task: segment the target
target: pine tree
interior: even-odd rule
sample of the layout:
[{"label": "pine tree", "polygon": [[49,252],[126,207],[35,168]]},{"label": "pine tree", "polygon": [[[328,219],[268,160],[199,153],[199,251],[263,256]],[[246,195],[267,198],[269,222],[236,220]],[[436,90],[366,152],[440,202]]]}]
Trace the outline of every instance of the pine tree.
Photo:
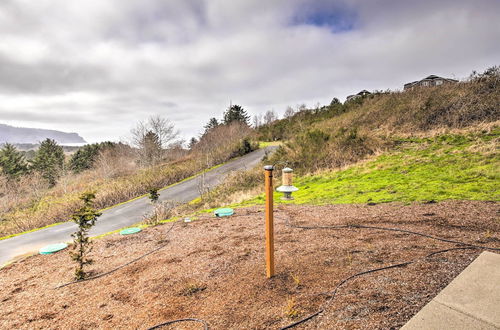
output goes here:
[{"label": "pine tree", "polygon": [[39,148],[36,153],[34,158],[31,162],[33,169],[41,174],[44,179],[46,179],[49,185],[53,186],[57,183],[57,179],[60,177],[62,170],[64,166],[64,157],[65,159],[63,148],[57,144],[54,140],[50,139],[46,139],[41,143]]},{"label": "pine tree", "polygon": [[210,118],[208,123],[204,126],[205,132],[206,133],[210,130],[214,128],[215,128],[220,125],[220,124],[216,118]]},{"label": "pine tree", "polygon": [[154,165],[161,161],[162,149],[161,142],[157,134],[152,131],[148,131],[144,136],[140,146],[142,151],[141,160],[147,165]]},{"label": "pine tree", "polygon": [[160,190],[156,187],[150,187],[148,190],[149,195],[148,196],[152,204],[156,204],[158,201],[160,195],[158,191]]},{"label": "pine tree", "polygon": [[1,172],[6,175],[10,179],[15,179],[22,175],[26,174],[28,170],[27,164],[25,159],[21,152],[18,151],[12,144],[6,143],[0,150],[0,164]]},{"label": "pine tree", "polygon": [[241,106],[237,105],[231,105],[225,112],[223,117],[223,121],[226,125],[236,121],[236,122],[240,122],[244,124],[249,125],[250,116],[247,113]]},{"label": "pine tree", "polygon": [[331,106],[332,106],[336,105],[341,104],[341,103],[338,98],[334,97],[331,102],[330,105]]},{"label": "pine tree", "polygon": [[76,211],[72,217],[72,219],[78,226],[78,230],[70,236],[74,238],[72,251],[70,255],[73,260],[77,262],[77,266],[75,270],[75,276],[76,280],[82,280],[86,278],[87,274],[84,270],[84,266],[87,265],[92,264],[93,260],[87,256],[92,251],[92,243],[88,235],[89,230],[94,226],[97,219],[101,214],[93,206],[93,201],[95,198],[95,194],[91,192],[85,192],[80,198],[84,203],[84,205]]},{"label": "pine tree", "polygon": [[188,145],[188,149],[190,150],[194,150],[193,149],[198,142],[198,140],[194,137],[192,137]]},{"label": "pine tree", "polygon": [[116,144],[112,142],[103,142],[101,143],[89,144],[82,147],[77,150],[71,157],[69,161],[69,168],[75,173],[79,173],[85,170],[92,168],[100,153],[108,148],[112,148],[116,146]]}]

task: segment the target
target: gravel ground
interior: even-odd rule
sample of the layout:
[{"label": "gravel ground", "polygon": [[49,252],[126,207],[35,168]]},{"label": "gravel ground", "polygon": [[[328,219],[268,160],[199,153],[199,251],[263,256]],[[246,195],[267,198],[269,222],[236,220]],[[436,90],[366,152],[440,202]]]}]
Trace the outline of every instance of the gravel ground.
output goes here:
[{"label": "gravel ground", "polygon": [[[138,234],[124,237],[115,234],[95,242],[93,256],[95,264],[88,267],[95,274],[101,274],[168,242],[165,248],[111,274],[97,279],[58,289],[54,287],[72,280],[73,266],[67,253],[30,257],[0,270],[0,328],[5,329],[87,329],[91,328],[114,329],[144,329],[169,320],[190,317],[202,319],[209,323],[211,329],[277,329],[323,308],[325,312],[296,328],[301,329],[393,329],[401,327],[406,322],[480,254],[481,250],[456,250],[425,258],[429,253],[458,246],[404,233],[364,229],[300,229],[285,225],[320,226],[358,224],[409,229],[449,239],[500,248],[500,208],[498,203],[462,201],[452,201],[433,204],[403,204],[307,206],[280,206],[275,213],[276,276],[269,280],[265,278],[264,245],[264,219],[262,207],[238,209],[235,216],[220,219],[204,218],[188,224],[177,223],[168,234],[171,223],[148,229]],[[342,285],[332,301],[329,293],[344,279],[356,273],[411,260],[419,260],[413,264],[356,277]],[[197,323],[180,323],[170,328],[181,329],[202,329]]]}]

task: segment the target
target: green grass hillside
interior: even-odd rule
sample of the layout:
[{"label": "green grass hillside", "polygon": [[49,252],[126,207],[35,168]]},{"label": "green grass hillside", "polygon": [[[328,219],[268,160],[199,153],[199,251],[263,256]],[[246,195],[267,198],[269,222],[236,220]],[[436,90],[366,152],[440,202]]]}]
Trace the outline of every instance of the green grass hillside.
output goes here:
[{"label": "green grass hillside", "polygon": [[[295,184],[300,190],[294,194],[294,203],[330,204],[335,203],[368,203],[458,200],[500,200],[500,143],[500,67],[495,66],[480,74],[474,72],[467,80],[454,84],[396,92],[376,93],[341,104],[336,98],[329,105],[312,109],[302,109],[294,114],[258,128],[257,135],[260,140],[280,142],[277,151],[264,161],[268,164],[286,164],[295,170],[296,178]],[[263,203],[263,170],[255,170],[238,173],[203,198],[190,203],[190,209],[196,211],[226,205],[240,206]],[[275,172],[275,184],[279,184],[280,171]],[[276,192],[276,201],[281,203],[280,196]]]},{"label": "green grass hillside", "polygon": [[[329,204],[344,203],[370,203],[428,201],[457,200],[500,200],[500,156],[498,152],[500,129],[496,128],[493,132],[464,135],[442,135],[431,138],[407,138],[397,139],[397,146],[391,151],[369,160],[352,166],[345,170],[325,171],[318,174],[299,177],[295,180],[295,184],[300,190],[294,194],[295,199],[293,203]],[[239,205],[264,203],[264,194],[244,202]],[[276,192],[275,201],[283,203],[279,198],[280,194]]]},{"label": "green grass hillside", "polygon": [[[393,139],[395,147],[377,156],[373,156],[342,169],[326,169],[312,174],[296,175],[294,183],[300,190],[294,193],[294,201],[282,201],[280,193],[275,192],[275,203],[313,204],[317,205],[334,204],[404,202],[436,202],[446,200],[469,200],[500,201],[500,128],[496,127],[488,131],[482,131],[471,133],[439,135],[425,138],[410,137]],[[190,204],[189,209],[211,211],[217,207],[228,204],[232,207],[255,205],[264,203],[263,185],[263,176],[261,168],[255,170],[237,173],[222,186],[214,190],[202,199],[198,199]],[[279,170],[274,185],[280,185]]]}]

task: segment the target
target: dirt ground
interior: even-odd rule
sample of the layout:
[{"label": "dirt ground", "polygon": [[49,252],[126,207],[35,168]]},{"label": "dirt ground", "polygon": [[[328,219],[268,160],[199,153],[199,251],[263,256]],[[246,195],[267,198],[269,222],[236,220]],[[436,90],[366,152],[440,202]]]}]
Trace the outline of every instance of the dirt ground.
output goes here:
[{"label": "dirt ground", "polygon": [[[500,208],[498,203],[454,201],[432,204],[402,204],[310,206],[280,206],[275,214],[276,264],[277,276],[269,280],[265,276],[263,207],[255,207],[236,210],[236,215],[228,218],[203,218],[188,224],[178,223],[166,234],[172,223],[150,228],[138,234],[124,237],[116,234],[95,241],[93,255],[95,263],[88,268],[98,275],[168,242],[165,248],[111,274],[97,279],[58,289],[54,287],[72,280],[73,266],[67,252],[28,258],[0,270],[0,328],[5,329],[91,329],[145,329],[169,320],[191,317],[206,320],[212,329],[278,329],[324,307],[324,312],[296,329],[397,329],[405,323],[480,254],[482,250],[456,250],[425,258],[428,253],[457,246],[403,233],[364,229],[299,229],[284,225],[287,219],[293,224],[314,226],[360,224],[409,229],[441,237],[500,248]],[[417,263],[357,277],[340,287],[334,299],[329,302],[328,292],[344,279],[356,273],[401,262],[419,259]],[[197,323],[178,323],[170,329],[202,329]]]}]

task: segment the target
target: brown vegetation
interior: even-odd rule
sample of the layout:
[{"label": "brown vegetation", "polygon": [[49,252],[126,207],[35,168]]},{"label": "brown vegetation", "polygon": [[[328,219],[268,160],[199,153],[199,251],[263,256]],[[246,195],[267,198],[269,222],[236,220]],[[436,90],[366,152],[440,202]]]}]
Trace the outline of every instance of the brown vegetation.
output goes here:
[{"label": "brown vegetation", "polygon": [[[115,147],[101,152],[93,168],[77,174],[65,172],[61,177],[57,185],[50,188],[40,176],[36,174],[23,177],[18,181],[10,182],[0,175],[0,237],[40,227],[62,221],[67,221],[71,215],[79,206],[79,197],[83,191],[96,191],[95,206],[100,209],[117,204],[147,193],[148,189],[153,186],[162,187],[175,183],[249,150],[242,150],[242,142],[251,131],[249,127],[234,123],[227,125],[221,125],[214,129],[198,143],[197,147],[188,154],[185,150],[177,153],[178,158],[174,158],[175,153],[168,153],[162,163],[157,165],[146,167],[139,160],[142,154],[126,145],[119,144]],[[174,151],[179,148],[174,145]]]},{"label": "brown vegetation", "polygon": [[290,140],[274,155],[274,160],[286,160],[295,168],[303,173],[340,167],[354,163],[366,157],[388,149],[394,145],[394,138],[422,134],[427,135],[433,131],[467,130],[473,127],[492,126],[487,124],[498,123],[500,116],[500,68],[494,67],[481,74],[474,74],[466,81],[460,83],[426,88],[418,88],[403,92],[376,93],[341,104],[333,101],[331,105],[315,109],[299,111],[291,117],[275,122],[259,129],[261,138],[277,137]]},{"label": "brown vegetation", "polygon": [[[277,275],[269,281],[265,276],[263,210],[259,207],[237,210],[236,215],[228,218],[207,217],[191,223],[177,223],[167,236],[171,223],[149,228],[136,235],[124,237],[117,234],[95,241],[92,257],[96,263],[88,268],[97,276],[164,244],[165,240],[171,242],[165,248],[107,276],[58,289],[54,287],[72,279],[72,266],[68,261],[67,251],[53,255],[37,255],[1,269],[0,284],[0,328],[13,329],[58,328],[145,328],[174,319],[193,317],[207,321],[212,329],[277,329],[325,307],[325,313],[305,324],[302,328],[315,329],[380,329],[399,328],[429,301],[471,262],[481,250],[456,250],[426,258],[429,253],[458,246],[402,233],[362,229],[302,229],[285,226],[286,221],[305,226],[359,224],[408,229],[466,242],[500,248],[500,224],[497,218],[499,207],[497,203],[456,201],[431,204],[332,205],[319,207],[282,205],[276,212],[275,230]],[[411,260],[420,260],[406,267],[395,268],[355,278],[341,287],[333,301],[328,305],[329,292],[344,279],[356,273]],[[181,323],[181,329],[200,329],[198,324]]]}]

